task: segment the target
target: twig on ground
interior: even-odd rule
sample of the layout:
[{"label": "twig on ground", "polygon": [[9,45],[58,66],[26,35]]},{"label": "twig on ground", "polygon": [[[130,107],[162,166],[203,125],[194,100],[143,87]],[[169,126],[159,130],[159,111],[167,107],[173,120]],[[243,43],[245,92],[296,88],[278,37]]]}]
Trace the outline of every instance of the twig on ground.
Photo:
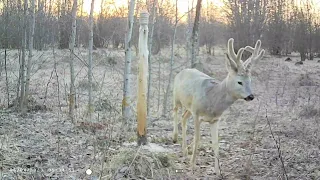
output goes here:
[{"label": "twig on ground", "polygon": [[279,137],[279,141],[277,141],[271,128],[271,126],[270,122],[268,118],[268,111],[266,108],[266,119],[271,133],[272,137],[275,142],[278,153],[278,156],[282,165],[284,175],[286,179],[287,180],[288,180],[288,178],[285,167],[283,157],[282,159],[282,154],[280,144],[280,139]]},{"label": "twig on ground", "polygon": [[142,146],[139,146],[139,147],[135,155],[135,156],[130,164],[128,168],[128,171],[130,169],[133,163],[137,157]]}]

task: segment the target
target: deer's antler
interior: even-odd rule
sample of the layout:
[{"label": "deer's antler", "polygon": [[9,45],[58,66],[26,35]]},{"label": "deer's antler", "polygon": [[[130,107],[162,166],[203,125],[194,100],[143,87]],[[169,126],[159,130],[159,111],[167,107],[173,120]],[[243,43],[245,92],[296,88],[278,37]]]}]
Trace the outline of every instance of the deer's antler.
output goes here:
[{"label": "deer's antler", "polygon": [[241,48],[239,49],[237,54],[235,53],[234,48],[234,40],[235,39],[231,38],[228,41],[228,55],[232,61],[233,60],[236,63],[238,71],[240,71],[244,69],[244,67],[241,60],[242,56],[243,53],[245,49],[243,48]]},{"label": "deer's antler", "polygon": [[252,56],[243,63],[244,66],[247,71],[250,71],[251,69],[252,64],[252,60],[257,62],[258,61],[263,58],[264,54],[265,54],[265,50],[264,49],[260,50],[261,46],[261,42],[262,41],[258,40],[255,45],[255,48],[254,48],[250,46],[246,46],[245,49],[246,50],[252,53]]}]

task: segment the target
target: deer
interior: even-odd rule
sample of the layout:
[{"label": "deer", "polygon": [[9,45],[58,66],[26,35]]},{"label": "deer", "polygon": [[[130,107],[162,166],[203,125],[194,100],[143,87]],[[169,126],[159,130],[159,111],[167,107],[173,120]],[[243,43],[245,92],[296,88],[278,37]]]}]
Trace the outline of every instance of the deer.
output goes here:
[{"label": "deer", "polygon": [[[173,126],[173,142],[176,143],[178,136],[178,111],[181,107],[186,109],[182,116],[181,124],[182,128],[182,151],[184,156],[188,155],[186,144],[186,135],[187,121],[192,114],[194,121],[194,134],[192,156],[190,161],[192,173],[194,169],[196,155],[200,137],[200,124],[203,122],[208,122],[210,126],[212,145],[215,157],[215,165],[214,170],[217,175],[221,175],[219,164],[219,151],[218,130],[219,120],[224,111],[230,107],[235,101],[242,99],[246,101],[252,101],[254,96],[251,90],[251,71],[253,62],[256,62],[263,58],[265,51],[264,49],[260,49],[261,45],[261,40],[257,41],[254,48],[250,46],[246,46],[245,48],[240,48],[236,54],[234,50],[234,38],[229,38],[227,46],[227,52],[224,57],[228,74],[226,78],[222,81],[219,81],[195,69],[185,69],[179,72],[174,78],[173,93],[173,117],[174,121]],[[241,60],[242,55],[245,50],[252,54],[246,61]]]}]

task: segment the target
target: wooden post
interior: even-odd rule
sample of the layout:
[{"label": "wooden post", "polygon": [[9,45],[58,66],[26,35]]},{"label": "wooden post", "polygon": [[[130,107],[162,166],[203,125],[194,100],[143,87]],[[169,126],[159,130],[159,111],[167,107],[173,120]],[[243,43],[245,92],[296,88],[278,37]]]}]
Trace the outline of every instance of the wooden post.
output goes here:
[{"label": "wooden post", "polygon": [[138,135],[137,141],[138,145],[145,145],[147,142],[146,134],[147,114],[147,93],[148,65],[148,44],[147,46],[148,38],[148,27],[149,15],[147,11],[142,11],[140,14],[140,19],[139,40],[139,61],[138,68],[139,66],[138,79],[138,83],[137,110],[137,137]]}]

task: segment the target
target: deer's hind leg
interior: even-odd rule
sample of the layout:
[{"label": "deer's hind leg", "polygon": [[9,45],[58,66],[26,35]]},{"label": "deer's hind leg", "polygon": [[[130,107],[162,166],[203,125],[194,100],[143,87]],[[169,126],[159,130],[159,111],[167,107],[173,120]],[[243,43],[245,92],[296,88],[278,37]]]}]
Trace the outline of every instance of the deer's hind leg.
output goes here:
[{"label": "deer's hind leg", "polygon": [[178,111],[181,106],[181,103],[176,101],[174,101],[173,117],[174,121],[173,139],[173,142],[176,143],[178,138],[178,125],[179,121],[178,116]]},{"label": "deer's hind leg", "polygon": [[196,157],[198,145],[200,140],[200,126],[201,122],[199,118],[199,115],[196,113],[192,113],[192,114],[194,118],[194,126],[195,124],[194,131],[195,129],[194,137],[193,152],[190,163],[191,165],[192,171],[193,171],[195,164]]}]

